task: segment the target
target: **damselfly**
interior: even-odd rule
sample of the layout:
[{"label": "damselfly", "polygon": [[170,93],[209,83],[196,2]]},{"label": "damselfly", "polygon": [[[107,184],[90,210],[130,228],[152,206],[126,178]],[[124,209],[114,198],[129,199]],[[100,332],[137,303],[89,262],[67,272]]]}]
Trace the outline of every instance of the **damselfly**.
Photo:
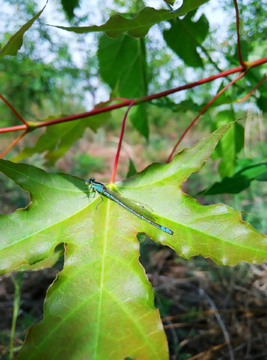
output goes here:
[{"label": "damselfly", "polygon": [[153,222],[154,217],[151,213],[144,208],[134,203],[128,199],[114,191],[107,189],[105,185],[103,183],[97,182],[96,183],[95,178],[91,178],[85,182],[87,185],[91,185],[94,190],[100,194],[102,194],[110,199],[114,201],[118,204],[143,220],[147,222],[161,230],[171,235],[173,234],[173,231],[168,228],[164,226],[160,225],[154,221]]}]

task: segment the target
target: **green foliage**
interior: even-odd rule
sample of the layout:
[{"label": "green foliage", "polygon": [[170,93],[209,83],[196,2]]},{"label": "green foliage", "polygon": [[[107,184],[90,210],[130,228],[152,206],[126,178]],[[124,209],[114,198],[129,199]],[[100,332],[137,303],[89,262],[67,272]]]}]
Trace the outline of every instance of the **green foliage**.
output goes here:
[{"label": "green foliage", "polygon": [[267,163],[257,163],[251,159],[252,160],[244,159],[240,159],[235,174],[231,177],[225,177],[221,182],[217,182],[207,189],[199,193],[203,195],[219,194],[228,193],[235,194],[239,193],[244,190],[250,186],[251,181],[255,180],[262,181],[267,181]]},{"label": "green foliage", "polygon": [[[258,233],[252,226],[241,221],[238,212],[224,205],[202,206],[181,190],[181,183],[185,181],[190,174],[202,168],[221,136],[229,129],[229,124],[224,126],[192,147],[180,152],[169,165],[154,164],[130,179],[117,184],[116,188],[127,197],[149,204],[162,223],[174,230],[173,236],[166,234],[141,220],[106,198],[99,204],[99,198],[92,196],[82,180],[65,174],[49,174],[33,166],[24,164],[15,164],[5,160],[0,160],[0,170],[31,194],[31,202],[26,209],[19,210],[10,215],[1,215],[0,220],[2,238],[0,256],[1,271],[5,272],[25,264],[35,264],[51,256],[59,243],[65,243],[65,261],[64,268],[48,291],[45,303],[43,320],[30,329],[25,343],[17,358],[27,359],[53,356],[56,350],[58,359],[65,358],[67,352],[74,358],[104,359],[109,357],[124,358],[125,356],[142,357],[145,352],[147,359],[168,359],[165,335],[159,321],[159,316],[153,304],[153,291],[138,260],[139,256],[139,248],[136,236],[139,231],[148,233],[150,238],[163,245],[171,246],[179,254],[186,258],[199,254],[210,257],[219,264],[228,265],[235,264],[241,260],[259,262],[266,260],[266,236]],[[19,227],[19,231],[13,232],[14,224]],[[65,342],[71,332],[70,340]]]},{"label": "green foliage", "polygon": [[111,39],[104,35],[99,40],[98,52],[97,52],[99,64],[99,71],[102,78],[113,89],[117,90],[117,96],[125,97],[129,98],[138,97],[146,95],[147,88],[146,73],[146,62],[145,45],[143,39],[135,39],[128,36],[122,35],[116,39]]},{"label": "green foliage", "polygon": [[25,33],[39,17],[45,9],[47,2],[46,2],[45,6],[29,21],[25,24],[12,36],[8,42],[4,47],[0,53],[0,58],[5,56],[7,55],[11,55],[15,56],[20,48],[21,48],[23,41],[23,37]]},{"label": "green foliage", "polygon": [[79,0],[61,0],[61,2],[63,9],[66,13],[70,21],[71,20],[74,18],[74,9],[79,6]]},{"label": "green foliage", "polygon": [[129,168],[126,178],[128,178],[136,174],[137,172],[137,171],[132,160],[130,158],[129,161]]},{"label": "green foliage", "polygon": [[[139,219],[109,200],[99,198],[90,192],[81,179],[65,174],[50,174],[33,166],[0,161],[0,170],[31,195],[31,203],[24,209],[20,209],[9,215],[0,215],[0,266],[3,272],[14,270],[36,270],[51,266],[62,256],[64,245],[65,259],[64,268],[49,289],[45,303],[43,320],[31,329],[18,359],[39,359],[51,357],[81,359],[135,358],[168,359],[166,339],[154,304],[153,291],[139,262],[139,242],[151,239],[161,246],[169,246],[186,259],[198,254],[212,259],[220,265],[233,265],[240,261],[259,263],[267,259],[266,237],[241,220],[239,212],[224,205],[203,206],[182,191],[181,186],[191,173],[201,169],[220,138],[229,128],[212,155],[212,159],[221,159],[219,170],[222,180],[205,190],[202,194],[236,194],[260,181],[267,182],[267,170],[264,153],[260,159],[237,159],[244,147],[244,127],[238,122],[228,125],[239,117],[241,111],[237,112],[237,100],[247,94],[262,78],[267,68],[266,63],[259,68],[250,69],[241,81],[218,98],[200,120],[200,131],[188,140],[193,142],[200,132],[223,127],[191,148],[181,151],[169,165],[153,164],[138,174],[131,159],[126,181],[112,185],[128,198],[145,205],[158,218],[158,222],[174,231],[174,236],[168,235]],[[117,12],[99,26],[57,26],[78,34],[103,31],[102,35],[90,39],[61,31],[62,37],[55,37],[54,27],[45,26],[43,9],[37,13],[35,1],[10,0],[11,5],[17,5],[19,19],[26,23],[16,32],[12,17],[1,31],[3,44],[13,34],[0,53],[0,84],[3,94],[26,120],[46,118],[48,114],[76,114],[83,111],[89,91],[94,105],[103,95],[104,83],[110,87],[110,97],[124,97],[134,99],[212,75],[211,69],[228,68],[239,65],[236,43],[236,22],[231,25],[225,42],[222,30],[212,30],[204,14],[194,21],[195,11],[206,0],[185,0],[182,7],[173,11],[144,7],[143,1],[114,1],[114,9],[107,9],[105,4],[98,3],[83,16],[74,18],[74,9],[79,6],[79,0],[61,0],[61,4],[71,24],[94,24],[93,11],[98,8],[102,19],[108,14]],[[145,139],[133,132],[140,142],[148,139],[149,129],[154,131],[150,145],[155,153],[149,157],[162,159],[167,150],[214,94],[215,87],[205,83],[196,90],[188,90],[184,97],[174,96],[151,101],[153,107],[144,103],[133,106],[128,113],[133,125]],[[95,132],[110,120],[110,113],[103,114],[51,126],[39,137],[32,133],[30,139],[34,144],[26,146],[13,160],[19,161],[33,155],[42,154],[47,166],[53,166],[83,135],[87,126]],[[241,0],[239,4],[241,17],[241,50],[244,61],[252,61],[266,56],[266,4],[262,1],[246,4]],[[88,154],[72,151],[71,171],[85,178],[89,173],[103,173],[108,167],[106,157]],[[249,98],[263,112],[267,112],[267,81]],[[9,203],[17,202],[17,207],[24,207],[25,199],[21,200],[10,187],[4,199],[3,212],[10,212]],[[10,110],[1,105],[1,127],[12,125]],[[218,92],[228,83],[230,76],[221,83]],[[260,226],[252,213],[248,219]],[[163,300],[163,310],[167,310],[170,303]],[[183,64],[195,68],[194,73],[187,70]],[[212,177],[213,167],[206,176],[209,182]],[[172,26],[167,30],[163,21],[168,21]],[[204,187],[198,184],[195,192]],[[173,56],[173,50],[182,61]],[[168,140],[160,142],[162,135]],[[247,201],[245,192],[240,195]],[[172,5],[174,0],[165,0]],[[96,47],[99,68],[95,55]]]},{"label": "green foliage", "polygon": [[193,16],[195,15],[196,11],[188,13],[181,21],[178,17],[170,21],[171,25],[171,29],[163,31],[163,36],[167,44],[188,66],[197,67],[203,67],[203,61],[197,51],[197,47],[201,45],[207,36],[209,31],[209,24],[204,14],[196,22],[192,21]]},{"label": "green foliage", "polygon": [[180,8],[174,11],[162,10],[157,10],[150,7],[146,7],[141,10],[136,16],[131,19],[125,18],[120,14],[116,14],[112,15],[108,21],[104,24],[100,26],[92,25],[94,26],[73,27],[55,26],[58,28],[65,30],[70,31],[81,34],[85,33],[102,31],[106,33],[106,35],[112,38],[116,38],[122,34],[126,34],[130,36],[139,38],[144,37],[152,26],[162,21],[170,20],[177,17],[177,16],[181,16],[197,8],[209,0],[186,0]]},{"label": "green foliage", "polygon": [[[219,143],[213,155],[213,159],[221,158],[221,161],[219,165],[219,170],[221,177],[232,176],[235,168],[237,156],[238,152],[240,152],[244,145],[244,130],[243,126],[236,122],[235,123]],[[213,125],[214,128],[219,127],[225,124],[230,123],[235,120],[235,113],[231,110],[225,110],[220,112],[216,116],[216,120]]]},{"label": "green foliage", "polygon": [[95,131],[99,127],[103,125],[107,121],[110,113],[106,112],[101,114],[75,121],[63,123],[48,127],[43,135],[41,135],[34,146],[35,147],[25,147],[20,154],[12,159],[17,162],[22,160],[27,157],[31,156],[37,153],[42,153],[46,152],[45,158],[48,164],[52,165],[68,151],[75,141],[79,139],[82,135],[85,129],[88,127]]},{"label": "green foliage", "polygon": [[[147,94],[146,63],[146,56],[144,39],[137,39],[124,35],[122,35],[116,39],[111,39],[104,35],[99,39],[98,53],[99,71],[102,78],[112,89],[113,96],[116,96],[130,98],[135,98],[143,96]],[[130,118],[135,128],[144,136],[148,139],[148,127],[146,111],[146,105],[141,103],[138,107],[132,108],[130,112]]]},{"label": "green foliage", "polygon": [[72,173],[76,174],[84,178],[87,177],[88,173],[97,173],[103,171],[103,169],[107,168],[104,157],[100,157],[92,156],[91,155],[82,153],[82,154],[78,153],[74,158],[75,163],[74,164],[72,168]]},{"label": "green foliage", "polygon": [[[58,76],[58,70],[51,64],[45,64],[39,59],[32,60],[27,56],[23,55],[23,56],[2,59],[0,63],[0,70],[3,75],[0,78],[0,86],[3,92],[3,95],[11,102],[15,109],[19,112],[21,116],[27,119],[36,117],[32,111],[32,106],[36,105],[41,108],[44,104],[45,101],[50,104],[55,104],[59,102],[63,102],[66,97],[64,93],[57,88]],[[1,124],[8,126],[13,123],[17,123],[17,119],[13,114],[11,122],[10,118],[11,111],[1,103]],[[65,71],[61,69],[63,73]]]}]

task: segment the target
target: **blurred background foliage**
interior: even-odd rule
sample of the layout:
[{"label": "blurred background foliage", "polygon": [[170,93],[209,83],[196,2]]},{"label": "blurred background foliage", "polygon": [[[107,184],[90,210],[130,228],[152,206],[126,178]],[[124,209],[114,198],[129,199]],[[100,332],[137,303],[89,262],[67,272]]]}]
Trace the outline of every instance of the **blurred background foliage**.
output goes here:
[{"label": "blurred background foliage", "polygon": [[[39,121],[89,111],[97,104],[116,96],[132,98],[165,90],[206,77],[238,65],[235,14],[232,2],[226,1],[210,2],[182,17],[154,25],[145,38],[140,39],[122,35],[114,40],[100,33],[76,34],[51,27],[46,24],[62,24],[66,26],[81,26],[104,23],[110,15],[119,12],[131,17],[145,6],[151,6],[150,2],[136,1],[112,1],[95,4],[79,0],[50,2],[41,16],[24,36],[23,46],[16,56],[5,56],[0,63],[0,82],[1,92],[23,118],[29,121]],[[212,156],[214,162],[210,164],[208,182],[204,170],[199,174],[194,174],[184,186],[195,194],[226,177],[231,178],[236,172],[238,158],[257,159],[258,163],[265,162],[266,154],[264,123],[267,109],[267,82],[263,83],[257,91],[244,103],[236,102],[261,80],[266,71],[267,65],[253,69],[241,80],[221,96],[200,119],[184,140],[183,147],[189,146],[224,123],[240,119],[233,130],[223,140]],[[211,98],[228,82],[225,78],[132,108],[126,131],[118,177],[125,177],[128,172],[128,159],[132,160],[138,172],[154,161],[164,162],[175,142],[192,120]],[[46,140],[39,145],[45,130],[41,129],[26,136],[6,157],[28,161],[44,167],[50,171],[63,170],[85,178],[95,172],[100,180],[107,181],[112,165],[124,109],[111,112],[105,119],[95,121],[95,126],[75,124],[67,141],[62,141],[60,131],[48,129],[45,139],[55,136],[53,144]],[[267,6],[264,1],[251,2],[239,1],[242,57],[250,62],[266,55],[266,28]],[[45,3],[38,1],[12,0],[8,2],[2,1],[0,38],[3,47],[13,33],[35,15]],[[2,127],[18,124],[18,120],[2,101],[0,107],[1,116],[0,123]],[[1,152],[5,149],[14,137],[14,133],[1,134]],[[227,195],[228,201],[235,203],[239,195]],[[158,7],[169,7],[163,2],[152,3]],[[206,196],[204,201],[214,202],[214,198]],[[265,176],[260,180],[264,187]],[[88,156],[88,164],[83,160]]]},{"label": "blurred background foliage", "polygon": [[[143,1],[137,0],[96,2],[81,0],[50,0],[45,10],[24,37],[23,46],[16,56],[6,56],[0,60],[0,85],[1,93],[26,121],[39,121],[88,111],[98,104],[116,96],[131,98],[162,91],[201,79],[238,65],[235,12],[232,1],[222,0],[210,2],[182,17],[154,25],[145,37],[140,39],[122,35],[116,39],[111,39],[101,33],[75,34],[46,25],[83,26],[105,23],[110,15],[118,12],[131,16],[137,13],[145,6],[168,7],[163,1]],[[266,64],[252,70],[218,99],[198,121],[183,140],[180,148],[189,147],[224,123],[239,120],[222,140],[205,167],[198,174],[192,174],[184,186],[185,192],[194,196],[203,204],[222,202],[245,212],[241,215],[261,232],[267,232],[266,200],[267,178],[265,168],[260,168],[260,173],[251,172],[251,167],[266,163],[267,146],[266,142],[267,80],[243,103],[236,102],[249,92],[266,74]],[[233,77],[221,79],[144,104],[131,110],[125,133],[119,166],[118,178],[125,178],[130,168],[139,171],[152,162],[164,162],[181,134],[207,102]],[[108,181],[113,164],[123,116],[126,109],[119,109],[96,121],[94,126],[86,126],[81,122],[73,139],[67,143],[62,142],[60,132],[40,129],[27,135],[7,154],[6,159],[16,158],[26,146],[33,149],[42,135],[55,136],[54,144],[32,152],[30,156],[22,160],[51,172],[62,171],[84,178],[94,176],[100,181]],[[266,56],[267,18],[267,2],[262,0],[256,1],[239,0],[241,48],[244,61],[252,61]],[[0,0],[0,40],[2,47],[15,32],[44,6],[44,1]],[[0,212],[11,213],[17,208],[26,206],[29,201],[28,195],[0,174],[1,195]],[[248,186],[237,186],[235,193],[215,191],[211,185],[234,181],[240,174],[244,176]],[[4,103],[0,102],[0,128],[19,124],[18,120]],[[147,254],[152,254],[152,260],[157,258],[149,243],[147,253],[142,246],[142,261],[147,268],[155,268]],[[168,301],[161,296],[157,298],[161,310],[165,315],[173,307],[174,299]],[[0,151],[4,150],[18,134],[1,134]],[[195,264],[202,271],[207,266],[205,260],[197,258]],[[54,158],[49,151],[61,155]]]}]

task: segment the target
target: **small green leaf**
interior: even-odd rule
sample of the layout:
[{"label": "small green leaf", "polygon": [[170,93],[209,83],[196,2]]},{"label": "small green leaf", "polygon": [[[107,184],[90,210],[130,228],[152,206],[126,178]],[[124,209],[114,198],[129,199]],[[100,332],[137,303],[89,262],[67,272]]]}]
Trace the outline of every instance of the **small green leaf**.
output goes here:
[{"label": "small green leaf", "polygon": [[[20,161],[37,153],[42,153],[47,152],[45,158],[48,164],[52,165],[66,153],[76,140],[82,137],[84,130],[88,127],[95,131],[99,127],[108,120],[109,116],[109,111],[104,113],[69,122],[57,124],[52,126],[47,127],[46,132],[40,136],[36,143],[33,147],[26,147],[15,157],[12,160],[16,162]],[[50,119],[51,117],[47,118]]]},{"label": "small green leaf", "polygon": [[163,98],[151,101],[151,104],[160,108],[166,108],[170,109],[174,112],[180,112],[184,113],[188,111],[193,111],[198,112],[201,110],[201,106],[196,103],[191,99],[187,99],[177,103],[174,102],[167,97],[166,97],[164,98]]},{"label": "small green leaf", "polygon": [[133,107],[132,107],[129,113],[129,116],[132,123],[135,128],[136,128],[147,140],[149,136],[149,129],[148,125],[147,114],[146,109],[147,107],[145,103],[142,103],[138,105]]},{"label": "small green leaf", "polygon": [[176,0],[164,0],[167,4],[172,5],[174,5],[175,1]]},{"label": "small green leaf", "polygon": [[267,112],[267,96],[265,95],[261,95],[257,100],[257,104],[260,109],[264,112]]},{"label": "small green leaf", "polygon": [[133,37],[144,37],[152,26],[162,21],[170,20],[178,16],[181,16],[197,8],[209,0],[185,0],[182,6],[175,11],[165,10],[157,10],[151,7],[145,7],[131,20],[127,19],[120,14],[116,14],[112,15],[108,21],[104,24],[99,26],[93,25],[94,26],[74,27],[54,26],[64,30],[71,31],[77,33],[87,33],[91,32],[104,31],[106,35],[112,38],[116,38],[122,34],[126,34]]},{"label": "small green leaf", "polygon": [[78,7],[79,5],[79,0],[61,0],[61,2],[63,9],[66,13],[70,21],[71,20],[74,18],[74,9]]},{"label": "small green leaf", "polygon": [[[221,158],[221,161],[218,167],[221,178],[228,177],[233,175],[236,164],[237,153],[243,148],[244,142],[244,129],[242,125],[237,122],[235,122],[231,128],[227,133],[221,140],[212,155],[212,158],[215,159]],[[213,124],[213,128],[218,127],[231,122],[235,120],[235,114],[233,110],[225,110],[216,114],[216,120]]]},{"label": "small green leaf", "polygon": [[202,44],[208,34],[209,30],[209,24],[204,14],[195,22],[191,20],[195,14],[195,11],[189,13],[181,20],[177,18],[170,20],[171,28],[163,31],[163,36],[167,44],[188,66],[197,67],[203,67],[203,62],[197,51],[197,47]]},{"label": "small green leaf", "polygon": [[6,55],[11,55],[15,56],[21,47],[22,46],[24,33],[30,28],[35,21],[41,15],[47,4],[48,0],[47,0],[45,5],[42,10],[35,15],[32,19],[25,24],[12,36],[8,42],[4,47],[0,53],[0,58],[5,56]]},{"label": "small green leaf", "polygon": [[137,171],[133,162],[129,157],[129,169],[126,177],[128,178],[136,174],[137,172]]},{"label": "small green leaf", "polygon": [[199,195],[210,195],[227,193],[231,194],[235,194],[239,193],[244,190],[250,186],[251,181],[255,180],[262,181],[267,181],[267,163],[261,163],[257,164],[254,164],[250,166],[247,166],[237,172],[231,177],[225,177],[221,182],[217,182],[207,189],[200,192]]}]

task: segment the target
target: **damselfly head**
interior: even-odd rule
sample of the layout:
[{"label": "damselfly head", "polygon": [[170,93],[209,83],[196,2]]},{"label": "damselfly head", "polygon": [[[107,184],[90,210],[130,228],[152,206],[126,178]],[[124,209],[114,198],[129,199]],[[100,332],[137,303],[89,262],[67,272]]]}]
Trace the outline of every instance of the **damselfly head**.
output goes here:
[{"label": "damselfly head", "polygon": [[85,182],[86,186],[87,185],[93,184],[91,183],[95,181],[95,178],[91,178],[86,181]]}]

